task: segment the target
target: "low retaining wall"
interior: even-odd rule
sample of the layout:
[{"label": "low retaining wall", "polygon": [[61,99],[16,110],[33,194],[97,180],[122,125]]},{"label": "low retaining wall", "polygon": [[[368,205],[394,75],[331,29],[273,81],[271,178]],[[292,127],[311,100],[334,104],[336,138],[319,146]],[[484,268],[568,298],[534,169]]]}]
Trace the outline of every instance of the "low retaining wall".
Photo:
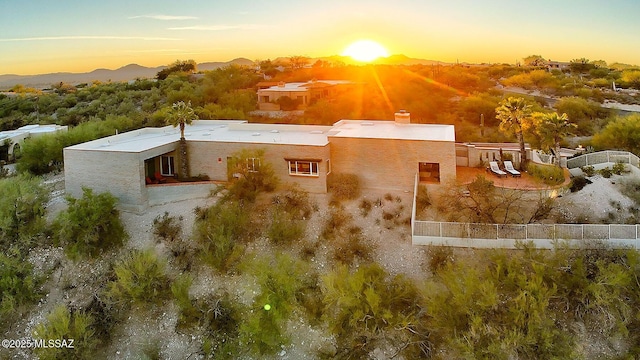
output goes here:
[{"label": "low retaining wall", "polygon": [[212,190],[216,189],[219,184],[209,181],[205,182],[175,183],[168,184],[148,185],[147,188],[149,206],[159,205],[178,201],[209,197]]}]

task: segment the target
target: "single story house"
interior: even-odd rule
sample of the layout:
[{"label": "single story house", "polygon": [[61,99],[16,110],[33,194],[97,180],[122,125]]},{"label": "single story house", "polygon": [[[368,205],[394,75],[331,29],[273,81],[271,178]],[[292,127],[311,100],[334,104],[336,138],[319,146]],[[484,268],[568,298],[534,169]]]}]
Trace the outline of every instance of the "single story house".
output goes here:
[{"label": "single story house", "polygon": [[327,179],[334,173],[353,173],[359,176],[363,187],[412,191],[417,174],[424,183],[439,184],[456,180],[456,157],[454,125],[411,124],[409,113],[397,113],[395,121],[361,120],[342,120],[331,126],[262,124],[228,120],[197,120],[185,130],[191,175],[205,175],[211,180],[205,184],[178,183],[152,184],[146,179],[158,173],[163,177],[172,177],[176,173],[178,158],[179,130],[170,126],[159,128],[144,128],[64,148],[65,185],[68,194],[78,197],[82,195],[82,187],[88,187],[100,192],[110,192],[120,200],[120,208],[141,213],[150,205],[195,196],[197,186],[206,186],[206,192],[213,186],[211,181],[224,182],[229,180],[229,159],[243,149],[259,149],[264,151],[264,161],[269,162],[282,183],[296,183],[309,192],[327,193]]},{"label": "single story house", "polygon": [[332,97],[346,85],[353,84],[349,81],[343,80],[312,80],[307,82],[292,82],[290,83],[280,82],[275,85],[261,88],[257,91],[258,101],[258,109],[265,111],[277,111],[281,109],[277,99],[287,97],[298,103],[297,109],[301,110],[307,107],[313,101],[322,98]]},{"label": "single story house", "polygon": [[68,127],[54,124],[48,125],[41,125],[36,124],[32,125],[26,125],[14,130],[4,131],[0,131],[0,161],[14,161],[19,154],[21,144],[26,140],[32,137],[35,137],[44,134],[53,133],[59,131],[66,131]]}]

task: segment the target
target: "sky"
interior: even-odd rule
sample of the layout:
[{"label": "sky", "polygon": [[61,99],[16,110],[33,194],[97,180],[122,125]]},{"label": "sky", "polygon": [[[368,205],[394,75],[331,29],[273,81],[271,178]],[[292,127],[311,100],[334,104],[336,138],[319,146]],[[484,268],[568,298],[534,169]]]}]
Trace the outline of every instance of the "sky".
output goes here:
[{"label": "sky", "polygon": [[300,55],[318,57],[341,54],[349,44],[362,38],[380,42],[391,54],[403,54],[410,57],[451,62],[488,63],[515,63],[530,55],[541,55],[548,59],[567,61],[578,58],[635,64],[640,63],[640,0],[483,0],[325,0],[321,1],[259,0],[208,1],[126,0],[0,0],[0,74],[37,74],[55,72],[85,72],[100,68],[114,69],[133,63],[153,67],[168,64],[176,60],[192,59],[198,62],[227,61],[240,57],[259,60]]}]

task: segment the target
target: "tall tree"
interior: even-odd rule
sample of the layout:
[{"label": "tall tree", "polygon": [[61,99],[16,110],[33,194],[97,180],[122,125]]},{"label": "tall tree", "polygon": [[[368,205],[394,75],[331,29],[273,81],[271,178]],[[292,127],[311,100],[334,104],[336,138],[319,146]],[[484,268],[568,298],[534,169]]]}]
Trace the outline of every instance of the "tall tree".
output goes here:
[{"label": "tall tree", "polygon": [[520,154],[521,158],[520,167],[523,168],[528,162],[523,133],[531,128],[532,122],[531,116],[532,112],[531,105],[523,97],[509,97],[503,100],[496,109],[496,117],[500,122],[500,131],[514,133],[520,146]]},{"label": "tall tree", "polygon": [[179,126],[181,135],[180,139],[179,150],[180,171],[179,178],[185,178],[189,177],[188,161],[186,140],[184,136],[184,132],[185,126],[198,118],[191,106],[190,102],[186,103],[180,101],[173,104],[167,115],[167,122],[175,127]]},{"label": "tall tree", "polygon": [[545,66],[547,63],[546,59],[540,55],[531,55],[524,58],[524,65],[527,66]]},{"label": "tall tree", "polygon": [[541,138],[543,146],[554,149],[555,156],[554,164],[560,167],[560,142],[567,136],[572,135],[577,127],[577,125],[570,122],[566,113],[560,115],[556,112],[551,113],[537,113],[533,115],[536,120],[536,129]]}]

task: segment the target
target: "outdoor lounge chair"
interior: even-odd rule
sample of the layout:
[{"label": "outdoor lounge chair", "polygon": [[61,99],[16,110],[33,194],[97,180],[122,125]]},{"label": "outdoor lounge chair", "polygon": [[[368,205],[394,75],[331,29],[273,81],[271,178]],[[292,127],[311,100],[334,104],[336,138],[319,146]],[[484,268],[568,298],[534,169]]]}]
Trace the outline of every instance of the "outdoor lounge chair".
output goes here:
[{"label": "outdoor lounge chair", "polygon": [[160,183],[164,183],[166,180],[167,179],[163,176],[162,176],[160,172],[156,172],[154,175],[154,178]]},{"label": "outdoor lounge chair", "polygon": [[495,174],[500,177],[505,176],[508,174],[500,169],[497,163],[498,162],[492,161],[490,162],[489,163],[491,172]]},{"label": "outdoor lounge chair", "polygon": [[507,172],[514,177],[520,177],[521,175],[521,173],[519,171],[515,170],[511,161],[504,161],[504,163],[505,171]]}]

